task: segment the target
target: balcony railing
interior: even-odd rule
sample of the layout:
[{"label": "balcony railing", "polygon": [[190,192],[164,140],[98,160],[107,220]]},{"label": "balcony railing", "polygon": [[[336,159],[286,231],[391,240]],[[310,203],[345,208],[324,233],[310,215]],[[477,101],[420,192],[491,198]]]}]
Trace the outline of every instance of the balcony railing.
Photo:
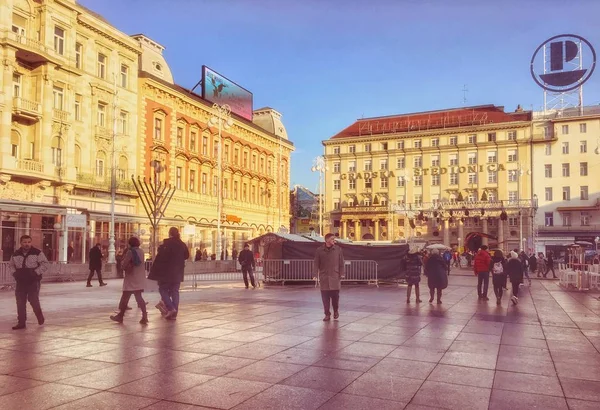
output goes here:
[{"label": "balcony railing", "polygon": [[17,169],[24,171],[40,173],[44,173],[44,165],[42,162],[34,160],[20,159],[22,160],[17,160]]},{"label": "balcony railing", "polygon": [[68,121],[69,113],[66,111],[61,110],[57,109],[53,109],[53,118],[61,122],[65,122]]},{"label": "balcony railing", "polygon": [[13,98],[13,112],[18,115],[20,114],[27,117],[32,118],[37,118],[41,117],[41,104],[37,102],[18,97]]},{"label": "balcony railing", "polygon": [[33,49],[47,54],[48,50],[41,41],[25,36],[20,35],[10,30],[5,30],[1,32],[1,36],[2,42],[10,41],[11,42],[25,47],[29,49]]}]

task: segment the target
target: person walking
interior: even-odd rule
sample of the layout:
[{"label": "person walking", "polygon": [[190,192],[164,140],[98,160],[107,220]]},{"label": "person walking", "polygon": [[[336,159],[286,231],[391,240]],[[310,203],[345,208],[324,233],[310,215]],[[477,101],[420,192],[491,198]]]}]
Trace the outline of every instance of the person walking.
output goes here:
[{"label": "person walking", "polygon": [[179,288],[184,279],[184,274],[185,262],[189,257],[189,251],[186,245],[180,238],[179,230],[175,227],[169,228],[169,238],[164,240],[162,245],[158,249],[157,254],[150,271],[148,279],[157,281],[161,298],[167,310],[165,317],[166,319],[175,320],[177,316],[179,308]]},{"label": "person walking", "polygon": [[547,277],[548,272],[551,270],[553,275],[553,278],[556,279],[557,277],[555,273],[554,266],[554,256],[552,251],[551,251],[547,253],[547,255],[546,270],[543,278]]},{"label": "person walking", "polygon": [[450,271],[452,258],[452,252],[451,254],[450,250],[445,250],[443,254],[443,260],[446,262],[447,266],[447,274],[450,275]]},{"label": "person walking", "polygon": [[26,305],[28,300],[31,305],[39,325],[43,325],[45,320],[39,299],[39,295],[42,276],[49,267],[49,263],[44,253],[39,249],[32,246],[32,238],[28,235],[23,235],[20,239],[20,248],[15,252],[11,256],[8,267],[8,271],[15,278],[16,284],[15,294],[17,307],[17,324],[11,328],[14,330],[25,329],[26,325],[27,308]]},{"label": "person walking", "polygon": [[517,253],[513,251],[510,254],[510,259],[505,263],[504,269],[510,280],[512,285],[512,295],[511,300],[513,305],[517,305],[518,299],[519,287],[523,280],[523,266],[521,262]]},{"label": "person walking", "polygon": [[497,299],[497,305],[500,306],[503,294],[503,289],[506,283],[506,274],[504,270],[504,266],[506,262],[502,250],[496,250],[492,258],[490,266],[490,270],[492,273],[492,280],[494,292]]},{"label": "person walking", "polygon": [[255,279],[253,273],[254,268],[255,270],[255,261],[253,252],[250,249],[249,244],[246,243],[243,250],[240,253],[238,257],[238,261],[240,264],[244,282],[246,290],[249,288],[248,277],[249,275],[253,289],[256,288]]},{"label": "person walking", "polygon": [[478,299],[486,301],[490,299],[487,296],[489,284],[489,274],[491,259],[491,257],[488,251],[488,245],[482,245],[480,249],[475,256],[473,263],[474,272],[478,279],[477,291],[478,293]]},{"label": "person walking", "polygon": [[537,257],[538,269],[538,277],[540,273],[542,274],[545,279],[546,275],[546,261],[543,253],[541,252],[539,252]]},{"label": "person walking", "polygon": [[442,304],[442,290],[446,288],[448,284],[448,279],[446,263],[439,253],[438,249],[432,249],[429,254],[429,258],[425,264],[425,274],[428,279],[428,284],[430,295],[429,303],[433,302],[435,292],[437,289],[437,304]]},{"label": "person walking", "polygon": [[522,251],[519,253],[517,249],[513,250],[517,253],[518,253],[519,259],[521,261],[523,268],[523,273],[525,278],[527,278],[528,282],[528,286],[531,286],[531,280],[529,274],[529,259],[524,251]]},{"label": "person walking", "polygon": [[420,290],[419,285],[421,277],[422,265],[421,257],[420,257],[418,249],[415,247],[411,247],[409,251],[403,260],[405,275],[408,286],[407,289],[407,303],[410,303],[410,299],[412,287],[414,286],[416,303],[421,303],[420,294]]},{"label": "person walking", "polygon": [[538,278],[540,277],[540,273],[538,269],[538,262],[534,252],[530,250],[530,254],[528,258],[529,265],[529,269],[531,274],[536,274]]},{"label": "person walking", "polygon": [[331,233],[325,234],[325,244],[319,247],[316,252],[314,262],[314,267],[319,281],[325,316],[323,321],[329,321],[331,317],[330,306],[332,304],[334,319],[339,319],[339,295],[341,287],[341,278],[344,274],[344,261],[343,252],[339,245],[335,245],[335,235]]},{"label": "person walking", "polygon": [[100,247],[101,246],[99,243],[90,249],[89,254],[89,268],[90,272],[87,279],[87,283],[86,287],[92,287],[91,282],[95,272],[98,275],[99,286],[106,286],[108,283],[103,282],[101,273],[102,267],[102,253]]},{"label": "person walking", "polygon": [[202,253],[200,249],[198,248],[196,248],[196,250],[194,260],[195,262],[203,260],[202,259]]},{"label": "person walking", "polygon": [[123,290],[119,305],[119,313],[110,317],[111,320],[122,323],[125,312],[128,308],[128,302],[133,294],[137,303],[142,312],[142,317],[139,323],[143,324],[147,324],[148,320],[146,307],[146,303],[142,296],[144,290],[146,277],[145,272],[145,267],[143,262],[144,254],[140,247],[140,240],[136,237],[131,237],[128,242],[129,248],[123,256],[122,263],[122,267],[125,274],[123,282]]}]

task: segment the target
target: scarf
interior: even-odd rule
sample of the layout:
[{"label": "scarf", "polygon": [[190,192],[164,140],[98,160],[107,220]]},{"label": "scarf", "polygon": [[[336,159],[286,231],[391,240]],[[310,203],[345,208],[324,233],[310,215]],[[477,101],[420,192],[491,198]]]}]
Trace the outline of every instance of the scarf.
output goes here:
[{"label": "scarf", "polygon": [[138,248],[134,247],[132,247],[130,248],[132,255],[132,259],[134,266],[140,266],[142,262],[136,250]]}]

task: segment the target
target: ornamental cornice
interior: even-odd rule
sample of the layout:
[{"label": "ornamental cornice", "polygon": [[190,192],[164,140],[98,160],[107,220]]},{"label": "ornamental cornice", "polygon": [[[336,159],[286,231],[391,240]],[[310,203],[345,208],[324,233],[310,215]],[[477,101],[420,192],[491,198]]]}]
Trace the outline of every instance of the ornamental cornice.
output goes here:
[{"label": "ornamental cornice", "polygon": [[[122,40],[115,36],[100,28],[91,21],[87,21],[90,17],[83,13],[78,15],[77,21],[81,26],[86,28],[91,31],[109,40],[138,55],[143,54],[140,48],[133,46],[129,43]],[[118,32],[117,30],[113,28],[114,32]]]}]

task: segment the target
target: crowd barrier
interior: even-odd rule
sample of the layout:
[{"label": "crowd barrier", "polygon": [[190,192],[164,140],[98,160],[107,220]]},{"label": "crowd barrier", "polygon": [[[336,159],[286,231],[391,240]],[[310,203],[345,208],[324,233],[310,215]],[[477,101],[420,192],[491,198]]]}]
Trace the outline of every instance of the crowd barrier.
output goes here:
[{"label": "crowd barrier", "polygon": [[587,291],[591,290],[600,291],[600,265],[594,264],[564,264],[560,263],[558,266],[559,285],[568,290],[572,290]]},{"label": "crowd barrier", "polygon": [[[274,282],[280,282],[283,286],[287,282],[314,282],[316,288],[318,284],[318,279],[314,267],[314,261],[311,259],[265,259],[263,262],[262,271],[265,283]],[[345,262],[344,275],[341,282],[365,282],[369,284],[374,284],[378,286],[377,263],[372,260],[351,260]]]}]

